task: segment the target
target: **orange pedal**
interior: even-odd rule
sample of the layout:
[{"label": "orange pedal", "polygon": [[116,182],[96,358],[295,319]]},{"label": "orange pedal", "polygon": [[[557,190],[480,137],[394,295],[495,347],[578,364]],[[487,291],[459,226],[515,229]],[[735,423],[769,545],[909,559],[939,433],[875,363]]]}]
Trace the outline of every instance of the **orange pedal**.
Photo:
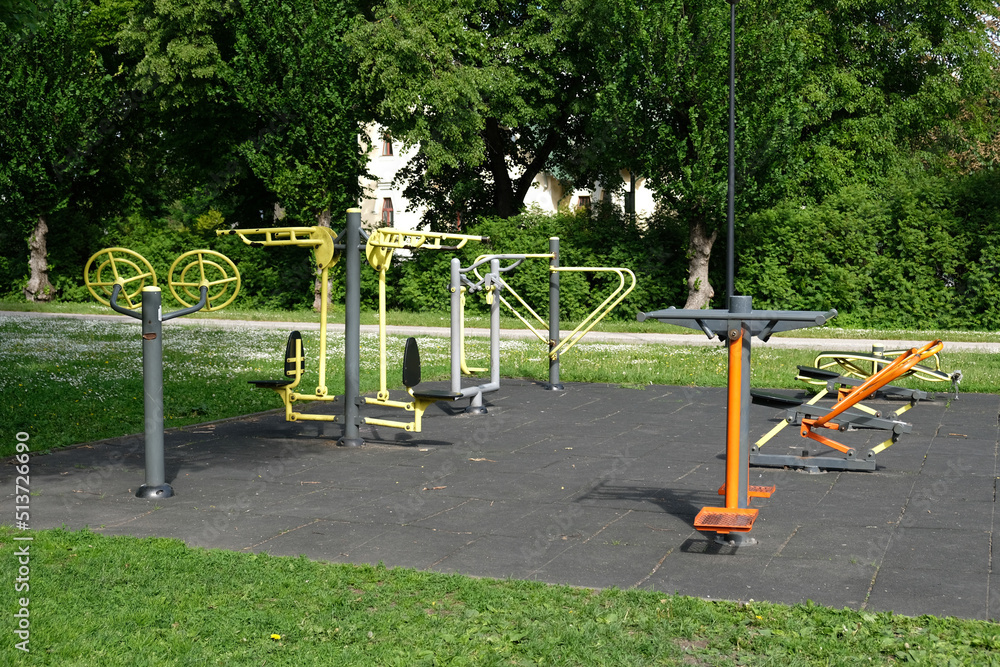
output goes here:
[{"label": "orange pedal", "polygon": [[757,509],[727,508],[718,508],[704,507],[697,515],[694,522],[694,528],[698,530],[714,531],[719,533],[738,532],[747,532],[751,530],[758,513]]},{"label": "orange pedal", "polygon": [[[775,492],[777,486],[773,485],[766,486],[760,485],[750,485],[748,488],[748,493],[749,497],[768,498]],[[725,484],[719,488],[718,495],[725,495],[726,486]]]}]

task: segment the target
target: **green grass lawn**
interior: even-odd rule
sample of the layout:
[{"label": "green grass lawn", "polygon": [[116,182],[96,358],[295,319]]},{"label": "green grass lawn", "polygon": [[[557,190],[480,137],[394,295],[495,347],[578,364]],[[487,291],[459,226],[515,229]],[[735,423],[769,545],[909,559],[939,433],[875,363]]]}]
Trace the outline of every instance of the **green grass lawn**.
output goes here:
[{"label": "green grass lawn", "polygon": [[[87,531],[52,530],[31,532],[30,653],[3,664],[92,665],[378,665],[409,667],[424,665],[783,665],[1000,665],[1000,626],[987,622],[837,610],[814,605],[715,602],[645,590],[592,590],[512,580],[502,581],[379,567],[332,564],[297,558],[187,548],[180,541],[155,538],[106,537]],[[14,537],[26,534],[0,527],[0,581],[13,582],[17,565]],[[5,661],[17,653],[9,631],[0,653]]]},{"label": "green grass lawn", "polygon": [[[649,591],[595,591],[517,581],[499,581],[368,566],[337,565],[292,558],[187,548],[176,540],[105,537],[90,532],[31,531],[31,654],[21,656],[8,632],[0,664],[102,665],[163,664],[328,665],[864,665],[877,664],[1000,665],[1000,626],[985,622],[877,614],[819,607],[713,602]],[[44,449],[143,431],[143,413],[140,342],[137,322],[0,317],[0,419],[8,436],[26,430],[32,447]],[[164,325],[166,426],[170,427],[278,408],[273,392],[252,390],[245,380],[278,377],[286,332],[247,325],[231,329]],[[607,382],[639,388],[650,384],[724,386],[726,358],[723,348],[582,343],[562,358],[562,378],[569,382]],[[811,363],[815,352],[758,348],[754,352],[754,386],[802,388],[794,378],[794,365]],[[943,367],[964,369],[963,391],[997,392],[1000,387],[1000,362],[991,355],[945,352]],[[547,378],[547,352],[539,341],[503,341],[501,367],[505,376]],[[5,609],[15,613],[16,537],[27,535],[0,526],[0,581],[10,585]],[[448,340],[420,338],[425,379],[444,378],[448,367]],[[362,390],[373,391],[379,382],[376,337],[362,336]],[[331,336],[330,391],[343,391],[342,336]],[[301,385],[307,389],[316,385],[317,332],[305,331],[308,372]],[[389,384],[398,387],[403,339],[394,336],[389,343]],[[481,363],[487,353],[486,340],[469,341],[470,363]],[[5,456],[12,453],[15,441],[9,436],[0,445]],[[946,392],[947,387],[931,384],[922,388]],[[908,331],[904,338],[928,338]]]}]

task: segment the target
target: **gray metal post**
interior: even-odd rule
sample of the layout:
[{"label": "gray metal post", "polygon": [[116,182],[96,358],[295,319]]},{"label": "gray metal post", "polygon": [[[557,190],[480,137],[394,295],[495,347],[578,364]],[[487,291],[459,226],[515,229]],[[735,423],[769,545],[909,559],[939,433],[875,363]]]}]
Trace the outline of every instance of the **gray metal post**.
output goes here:
[{"label": "gray metal post", "polygon": [[344,361],[345,365],[344,434],[338,445],[352,447],[364,445],[359,431],[360,417],[360,259],[360,225],[361,209],[348,209],[346,217],[347,222],[345,240],[345,348]]},{"label": "gray metal post", "polygon": [[461,391],[461,347],[463,343],[460,322],[462,315],[461,297],[462,298],[460,273],[461,263],[459,258],[452,258],[450,262],[450,313],[451,345],[450,352],[451,374],[451,391],[457,393]]},{"label": "gray metal post", "polygon": [[[550,271],[549,276],[549,347],[550,353],[559,342],[560,335],[559,312],[560,308],[559,287],[559,271]],[[554,359],[550,356],[549,361],[549,382],[546,388],[550,390],[565,390],[560,381],[559,358],[558,352]],[[549,251],[552,255],[550,262],[550,268],[559,268],[559,237],[549,237]]]},{"label": "gray metal post", "polygon": [[174,495],[173,489],[165,480],[163,408],[162,341],[162,295],[159,287],[147,286],[142,289],[142,354],[144,397],[145,469],[145,483],[137,490],[136,497],[145,498],[168,498]]}]

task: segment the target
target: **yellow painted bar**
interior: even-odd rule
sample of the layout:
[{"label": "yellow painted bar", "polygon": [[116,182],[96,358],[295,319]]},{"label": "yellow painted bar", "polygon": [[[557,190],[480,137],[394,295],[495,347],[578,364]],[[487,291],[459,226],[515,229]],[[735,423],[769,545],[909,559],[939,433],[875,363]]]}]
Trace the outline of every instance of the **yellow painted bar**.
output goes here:
[{"label": "yellow painted bar", "polygon": [[880,453],[892,445],[894,441],[891,437],[890,438],[876,446],[871,449],[870,452],[871,455],[876,455]]},{"label": "yellow painted bar", "polygon": [[337,400],[335,396],[326,395],[322,396],[311,394],[307,394],[293,393],[291,396],[291,402],[302,401],[319,401],[334,402]]},{"label": "yellow painted bar", "polygon": [[324,267],[321,272],[320,339],[319,364],[319,384],[316,389],[316,396],[326,396],[328,392],[326,381],[327,331],[328,309],[327,305],[328,297],[328,268]]},{"label": "yellow painted bar", "polygon": [[869,407],[859,402],[851,406],[869,414],[873,416],[879,416],[879,411]]},{"label": "yellow painted bar", "polygon": [[382,266],[379,272],[378,283],[379,309],[379,348],[380,362],[379,366],[380,374],[380,388],[377,396],[380,401],[387,400],[389,395],[387,387],[387,352],[386,329],[386,267]]},{"label": "yellow painted bar", "polygon": [[412,402],[400,401],[391,400],[387,398],[386,399],[365,397],[365,404],[378,405],[389,407],[404,409],[411,412],[414,408]]},{"label": "yellow painted bar", "polygon": [[[536,328],[524,317],[505,299],[501,295],[497,295],[501,303],[507,307],[526,327],[530,331],[538,337],[543,343],[548,344],[547,328],[544,334]],[[544,324],[546,324],[525,301],[507,285],[506,289],[511,292],[524,307],[537,319]]]},{"label": "yellow painted bar", "polygon": [[[753,444],[759,448],[760,448],[787,426],[790,422],[786,419],[779,423],[767,433]],[[805,405],[813,405],[824,397],[829,392],[825,389],[823,389],[810,399]]]},{"label": "yellow painted bar", "polygon": [[[620,286],[566,337],[550,351],[550,357],[554,359],[560,352],[565,353],[575,345],[581,339],[634,289],[636,282],[634,273],[626,268],[590,267],[557,267],[549,270],[559,272],[614,272],[620,277]],[[623,291],[625,284],[625,273],[631,277],[631,285]],[[595,318],[591,323],[590,318]]]},{"label": "yellow painted bar", "polygon": [[484,372],[488,370],[487,368],[473,367],[468,366],[466,358],[465,341],[465,315],[466,289],[464,286],[460,288],[460,297],[459,301],[460,305],[459,332],[459,350],[460,366],[461,372],[467,375],[479,372]]},{"label": "yellow painted bar", "polygon": [[[291,245],[307,247],[321,245],[323,240],[315,237],[314,227],[284,227],[282,228],[259,228],[224,230],[217,230],[217,235],[224,235],[228,234],[237,235],[248,245],[258,244],[269,245]],[[249,239],[248,236],[264,235],[264,240],[259,241]]]},{"label": "yellow painted bar", "polygon": [[[469,241],[484,241],[489,239],[482,236],[411,230],[401,230],[390,228],[376,229],[369,237],[369,244],[377,247],[399,249],[436,248],[440,249],[442,240],[458,241],[456,248],[462,248]],[[428,240],[433,242],[428,244]]]},{"label": "yellow painted bar", "polygon": [[908,403],[891,414],[898,417],[909,410],[913,407],[913,403]]},{"label": "yellow painted bar", "polygon": [[384,427],[397,428],[412,432],[416,430],[415,422],[402,422],[371,418],[364,418],[364,423],[369,425],[384,426]]},{"label": "yellow painted bar", "polygon": [[[315,251],[317,267],[321,269],[329,267],[336,263],[340,256],[335,249],[334,235],[329,227],[314,226],[307,227],[260,228],[246,229],[217,230],[216,235],[238,235],[246,245],[312,247]],[[253,240],[250,236],[264,236],[263,240]]]},{"label": "yellow painted bar", "polygon": [[292,413],[295,418],[293,421],[318,421],[335,422],[339,421],[337,415],[320,415],[314,414]]},{"label": "yellow painted bar", "polygon": [[784,419],[753,444],[759,448],[769,441],[790,423],[787,419]]}]

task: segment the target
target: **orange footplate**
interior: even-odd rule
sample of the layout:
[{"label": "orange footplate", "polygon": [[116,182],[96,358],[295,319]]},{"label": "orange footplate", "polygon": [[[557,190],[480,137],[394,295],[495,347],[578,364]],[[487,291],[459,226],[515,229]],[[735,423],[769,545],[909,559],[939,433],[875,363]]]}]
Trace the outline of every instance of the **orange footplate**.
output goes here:
[{"label": "orange footplate", "polygon": [[758,513],[757,509],[745,508],[720,508],[704,507],[697,515],[694,522],[694,528],[698,530],[708,530],[720,533],[737,532],[747,532],[751,530]]}]

